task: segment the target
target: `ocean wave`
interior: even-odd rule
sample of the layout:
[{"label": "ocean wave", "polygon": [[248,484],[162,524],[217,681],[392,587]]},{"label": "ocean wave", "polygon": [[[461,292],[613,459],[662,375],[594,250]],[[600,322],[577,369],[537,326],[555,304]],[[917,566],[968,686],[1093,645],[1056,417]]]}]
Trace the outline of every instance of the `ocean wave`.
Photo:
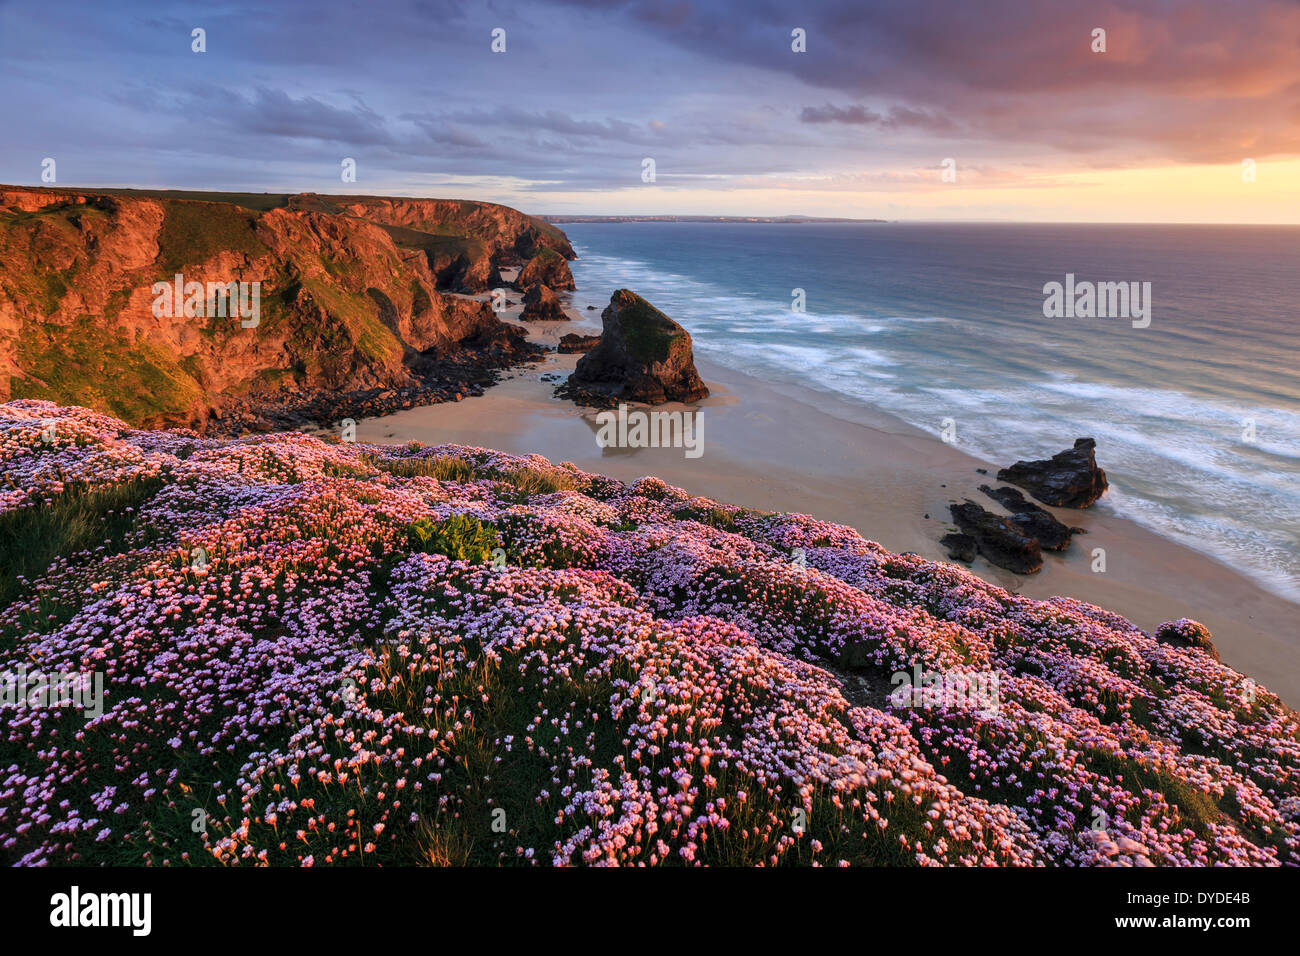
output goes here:
[{"label": "ocean wave", "polygon": [[[800,283],[810,289],[809,302],[835,303],[835,308],[795,313],[780,299],[725,285],[734,271],[710,249],[700,249],[697,258],[710,277],[660,269],[650,260],[602,255],[586,248],[575,267],[580,287],[632,286],[691,330],[700,354],[744,373],[804,387],[889,412],[936,436],[945,417],[957,419],[957,447],[995,464],[1050,455],[1081,434],[1098,438],[1100,458],[1113,484],[1105,506],[1173,540],[1194,547],[1248,573],[1270,591],[1300,601],[1300,413],[1264,403],[1287,389],[1250,372],[1255,340],[1240,329],[1226,330],[1212,353],[1204,349],[1216,340],[1213,326],[1170,334],[1139,371],[1133,368],[1134,338],[1051,324],[995,303],[966,318],[920,309],[909,315],[884,302],[866,302],[852,310],[842,304],[863,299],[854,278],[829,269]],[[1211,369],[1234,388],[1238,402],[1207,393],[1198,370]],[[1188,358],[1178,351],[1181,341],[1195,341],[1198,351]],[[1158,368],[1161,386],[1145,377],[1125,382],[1123,376],[1149,375]],[[1248,421],[1254,424],[1253,440],[1245,440]]]}]

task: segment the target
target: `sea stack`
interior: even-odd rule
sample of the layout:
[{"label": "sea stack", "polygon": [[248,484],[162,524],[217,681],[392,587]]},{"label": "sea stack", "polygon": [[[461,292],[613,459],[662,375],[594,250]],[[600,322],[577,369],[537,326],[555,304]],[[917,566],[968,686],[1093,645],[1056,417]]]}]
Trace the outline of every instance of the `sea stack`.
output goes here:
[{"label": "sea stack", "polygon": [[542,284],[553,290],[574,291],[576,288],[569,265],[564,256],[547,246],[541,246],[533,257],[528,260],[520,271],[514,283],[519,290],[526,291],[534,285]]},{"label": "sea stack", "polygon": [[682,326],[629,289],[616,290],[602,313],[603,329],[600,344],[580,359],[569,381],[570,391],[593,393],[611,400],[660,404],[671,401],[692,402],[707,397],[709,392],[694,367],[691,336]]},{"label": "sea stack", "polygon": [[565,313],[557,295],[547,286],[539,283],[530,287],[523,297],[524,308],[520,317],[522,321],[548,321],[565,320],[569,317]]}]

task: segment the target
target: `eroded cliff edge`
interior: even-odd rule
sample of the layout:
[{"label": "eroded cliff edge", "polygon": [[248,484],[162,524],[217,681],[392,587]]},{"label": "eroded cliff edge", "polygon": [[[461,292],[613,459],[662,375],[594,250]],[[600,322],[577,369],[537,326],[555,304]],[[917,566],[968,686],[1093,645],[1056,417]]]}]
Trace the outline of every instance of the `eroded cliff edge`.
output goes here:
[{"label": "eroded cliff edge", "polygon": [[[518,328],[500,321],[486,302],[467,297],[500,283],[500,268],[572,260],[574,252],[560,229],[508,207],[473,201],[352,196],[196,193],[0,187],[0,398],[38,398],[95,408],[139,426],[187,426],[204,432],[267,428],[376,412],[474,394],[491,380],[492,370],[527,359],[535,352]],[[187,315],[181,300],[160,311],[155,283],[173,283],[177,274],[187,283],[258,283],[257,321],[218,313],[210,299]]]}]

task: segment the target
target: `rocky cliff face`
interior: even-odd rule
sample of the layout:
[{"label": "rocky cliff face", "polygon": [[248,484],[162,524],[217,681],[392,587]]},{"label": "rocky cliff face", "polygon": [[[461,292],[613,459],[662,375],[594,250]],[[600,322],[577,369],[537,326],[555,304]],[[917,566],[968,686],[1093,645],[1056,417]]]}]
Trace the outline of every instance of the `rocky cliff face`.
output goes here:
[{"label": "rocky cliff face", "polygon": [[424,251],[442,287],[468,293],[480,293],[500,283],[497,266],[523,263],[541,257],[554,273],[568,276],[569,286],[551,284],[553,288],[573,288],[566,260],[576,257],[564,233],[555,226],[511,208],[495,204],[455,200],[393,199],[374,197],[316,197],[329,200],[339,211],[383,225],[399,245]]},{"label": "rocky cliff face", "polygon": [[518,289],[525,291],[536,285],[544,285],[553,290],[574,291],[576,287],[568,263],[564,257],[551,248],[543,248],[525,263],[514,283]]},{"label": "rocky cliff face", "polygon": [[378,197],[322,197],[331,199],[344,212],[378,223],[409,228],[435,235],[473,237],[482,243],[493,257],[508,252],[519,260],[531,259],[543,248],[550,248],[565,259],[577,258],[564,233],[553,225],[509,207],[490,203],[455,200],[423,199],[393,199]]},{"label": "rocky cliff face", "polygon": [[[486,289],[499,264],[535,257],[542,251],[562,262],[573,253],[560,230],[506,207],[474,202],[315,196],[211,195],[220,202],[179,199],[170,194],[0,187],[0,398],[41,398],[93,407],[140,425],[188,425],[202,430],[234,413],[269,405],[300,406],[318,396],[425,389],[449,361],[468,367],[452,374],[451,392],[478,366],[508,364],[528,351],[521,338],[498,320],[487,304],[450,293]],[[256,318],[231,316],[207,285],[257,282]],[[185,307],[189,291],[160,306],[157,282],[173,286],[177,274],[205,290]]]}]

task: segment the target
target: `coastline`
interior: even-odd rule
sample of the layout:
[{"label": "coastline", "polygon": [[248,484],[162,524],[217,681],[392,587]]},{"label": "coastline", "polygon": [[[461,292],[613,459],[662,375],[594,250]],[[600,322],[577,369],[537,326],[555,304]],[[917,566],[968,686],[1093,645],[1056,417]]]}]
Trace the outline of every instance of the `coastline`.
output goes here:
[{"label": "coastline", "polygon": [[[406,409],[383,417],[357,420],[357,441],[379,443],[417,441],[481,446],[518,454],[537,454],[629,482],[647,474],[715,500],[772,511],[799,512],[850,526],[893,552],[911,551],[933,560],[949,561],[939,539],[951,525],[947,504],[969,498],[996,512],[1000,507],[977,490],[1000,465],[980,460],[880,410],[854,404],[799,386],[771,384],[697,357],[696,366],[714,394],[692,407],[703,410],[704,455],[691,460],[679,449],[600,449],[596,443],[595,411],[552,397],[554,385],[571,371],[579,355],[550,353],[542,362],[505,371],[500,382],[475,399]],[[1033,576],[1015,575],[977,558],[969,569],[986,581],[1033,598],[1068,595],[1118,613],[1149,632],[1162,622],[1188,616],[1208,626],[1225,663],[1255,678],[1294,707],[1300,705],[1300,637],[1291,637],[1300,608],[1210,556],[1173,541],[1109,510],[1104,500],[1088,510],[1049,509],[1062,520],[1085,529],[1064,555],[1044,552],[1044,570]],[[530,340],[552,347],[565,332],[590,332],[596,314],[565,306],[573,322],[526,322]],[[1091,571],[1093,548],[1106,549],[1106,572]],[[520,305],[503,312],[502,319],[517,322]],[[1078,436],[1062,436],[1062,447]]]}]

